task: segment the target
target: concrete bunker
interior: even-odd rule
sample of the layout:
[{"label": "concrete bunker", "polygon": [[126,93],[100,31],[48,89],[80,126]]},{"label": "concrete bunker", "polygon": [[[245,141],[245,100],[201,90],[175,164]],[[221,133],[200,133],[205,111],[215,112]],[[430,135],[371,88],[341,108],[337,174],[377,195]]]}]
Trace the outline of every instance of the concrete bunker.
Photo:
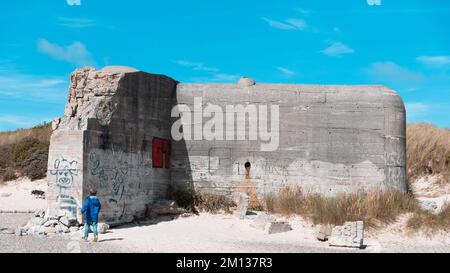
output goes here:
[{"label": "concrete bunker", "polygon": [[[294,185],[326,195],[334,195],[340,192],[354,192],[377,188],[393,187],[406,190],[406,151],[405,134],[406,128],[404,104],[397,93],[384,86],[356,86],[277,84],[257,84],[250,78],[243,78],[236,84],[185,84],[163,75],[151,74],[125,67],[108,67],[101,70],[83,68],[72,73],[68,100],[64,116],[54,120],[48,164],[48,204],[51,211],[65,210],[74,217],[81,217],[76,213],[91,187],[96,187],[105,205],[100,220],[113,224],[129,222],[143,215],[154,200],[167,198],[169,188],[181,189],[191,187],[198,191],[229,195],[244,188],[251,188],[257,198],[271,192],[277,192],[281,187]],[[278,127],[274,125],[278,119]]]}]

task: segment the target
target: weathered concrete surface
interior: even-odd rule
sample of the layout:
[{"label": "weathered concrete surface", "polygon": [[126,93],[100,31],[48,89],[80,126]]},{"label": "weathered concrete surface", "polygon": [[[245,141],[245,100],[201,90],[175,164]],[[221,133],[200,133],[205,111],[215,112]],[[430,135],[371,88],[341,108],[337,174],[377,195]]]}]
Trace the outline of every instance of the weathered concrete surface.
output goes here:
[{"label": "weathered concrete surface", "polygon": [[319,225],[317,228],[317,234],[316,238],[320,241],[327,241],[329,238],[331,236],[333,227],[330,225]]},{"label": "weathered concrete surface", "polygon": [[[270,192],[276,192],[281,187],[288,185],[297,185],[304,189],[330,195],[342,192],[355,192],[376,187],[383,188],[394,187],[406,190],[405,175],[406,156],[405,129],[405,110],[403,102],[397,93],[383,86],[348,86],[264,84],[244,85],[241,80],[239,85],[233,84],[177,84],[177,103],[194,109],[194,98],[201,98],[204,105],[213,104],[225,109],[227,105],[279,106],[279,148],[274,151],[261,151],[262,140],[249,140],[248,131],[252,123],[267,123],[270,117],[251,117],[243,116],[235,119],[234,128],[241,126],[247,130],[246,140],[227,140],[226,135],[223,140],[205,141],[187,140],[183,143],[173,142],[172,184],[185,184],[193,181],[196,189],[227,194],[233,191],[238,191],[244,180],[254,184],[257,195],[261,197]],[[245,162],[251,162],[251,176],[246,178]],[[233,130],[224,125],[225,134]],[[187,148],[189,152],[186,156],[181,155]],[[192,172],[187,175],[186,168]],[[204,118],[203,125],[209,120]],[[239,114],[247,114],[244,110]]]},{"label": "weathered concrete surface", "polygon": [[271,222],[269,225],[267,232],[269,234],[273,234],[287,232],[292,230],[292,229],[291,225],[287,222],[283,221],[278,221],[274,222]]},{"label": "weathered concrete surface", "polygon": [[256,217],[250,225],[251,227],[264,231],[265,234],[273,234],[287,232],[292,230],[291,224],[285,221],[277,221],[275,217],[271,215],[265,214],[261,214]]},{"label": "weathered concrete surface", "polygon": [[438,206],[436,202],[435,201],[425,200],[419,200],[418,203],[420,207],[424,210],[426,210],[432,212],[436,212],[438,208]]},{"label": "weathered concrete surface", "polygon": [[361,248],[363,247],[364,235],[364,226],[362,221],[357,221],[355,222],[345,222],[343,226],[337,226],[333,228],[331,235],[329,239],[329,245],[332,246],[348,247]]},{"label": "weathered concrete surface", "polygon": [[47,178],[48,188],[46,193],[48,205],[50,211],[48,215],[57,214],[60,209],[68,212],[70,218],[81,220],[81,216],[77,209],[82,206],[83,188],[83,152],[84,132],[73,130],[57,130],[52,133],[49,155]]},{"label": "weathered concrete surface", "polygon": [[[285,186],[297,185],[304,189],[328,195],[334,195],[340,192],[355,192],[369,189],[394,187],[406,190],[405,175],[406,154],[405,133],[405,110],[402,100],[394,91],[382,86],[346,86],[257,84],[250,78],[241,79],[238,84],[179,84],[169,77],[145,73],[129,67],[108,67],[101,70],[85,68],[72,73],[68,101],[63,118],[55,119],[53,123],[54,132],[51,139],[48,169],[49,190],[48,195],[49,208],[54,214],[61,210],[70,212],[70,217],[82,220],[78,210],[90,187],[96,187],[103,202],[101,220],[109,224],[123,223],[144,216],[155,199],[167,197],[168,188],[193,188],[197,190],[229,195],[235,192],[243,192],[250,197],[250,206],[258,206],[258,199]],[[230,128],[224,123],[223,138],[192,140],[196,138],[178,140],[173,138],[172,127],[180,118],[170,116],[174,106],[185,106],[180,111],[182,116],[190,108],[194,117],[203,113],[203,109],[194,109],[194,101],[200,98],[204,107],[208,105],[225,109],[230,105],[234,107],[236,116]],[[156,137],[170,141],[167,166],[154,168],[152,143]],[[277,150],[267,150],[267,140],[253,137],[249,131],[262,125],[279,136]],[[199,122],[191,124],[195,129],[208,125],[209,118],[204,118]],[[279,127],[271,127],[277,116],[273,109],[279,110]],[[183,136],[188,132],[185,121],[181,120]],[[256,116],[247,112],[251,108],[259,109]],[[267,115],[261,115],[263,108],[268,109]],[[246,162],[251,166],[245,169]]]},{"label": "weathered concrete surface", "polygon": [[[61,209],[70,211],[73,217],[77,216],[77,208],[80,208],[91,187],[96,187],[102,203],[101,221],[112,224],[128,222],[144,215],[147,206],[155,198],[162,198],[166,196],[167,188],[170,183],[170,170],[166,168],[152,168],[152,141],[154,137],[170,139],[170,112],[177,82],[165,76],[149,74],[125,67],[110,67],[99,71],[89,68],[77,70],[72,74],[68,100],[64,118],[53,121],[55,130],[51,140],[48,177],[50,187],[49,206],[55,213]],[[78,212],[78,219],[82,219]]]},{"label": "weathered concrete surface", "polygon": [[266,214],[262,214],[257,216],[250,225],[251,227],[265,231],[267,228],[271,223],[276,221],[276,219],[274,216]]},{"label": "weathered concrete surface", "polygon": [[237,217],[241,219],[245,218],[246,215],[248,210],[249,200],[249,196],[243,193],[241,193],[238,195],[237,202],[237,209],[235,213]]}]

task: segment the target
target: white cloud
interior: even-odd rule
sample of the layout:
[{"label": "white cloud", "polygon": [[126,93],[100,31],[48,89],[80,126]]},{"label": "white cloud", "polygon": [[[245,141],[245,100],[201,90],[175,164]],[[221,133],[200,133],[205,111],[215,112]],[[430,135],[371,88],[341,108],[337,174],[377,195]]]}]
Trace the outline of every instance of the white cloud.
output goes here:
[{"label": "white cloud", "polygon": [[237,82],[238,80],[241,76],[236,74],[218,73],[216,74],[212,74],[208,76],[198,76],[192,77],[187,81],[198,83],[212,82],[215,83],[224,83]]},{"label": "white cloud", "polygon": [[25,100],[38,101],[54,103],[60,103],[65,101],[67,96],[68,83],[67,79],[59,77],[50,77],[31,75],[16,73],[0,73],[0,95],[3,97],[19,98]]},{"label": "white cloud", "polygon": [[268,23],[271,27],[284,30],[302,30],[300,31],[306,30],[307,26],[306,22],[304,20],[300,19],[292,18],[288,19],[283,22],[275,20],[270,19],[265,17],[261,18]]},{"label": "white cloud", "polygon": [[48,55],[54,59],[68,62],[77,66],[96,66],[96,65],[91,56],[91,53],[87,50],[85,45],[80,42],[75,42],[67,46],[61,46],[57,44],[52,43],[45,39],[38,39],[38,50],[43,53]]},{"label": "white cloud", "polygon": [[237,81],[240,77],[239,75],[235,74],[217,73],[218,74],[214,74],[209,80],[215,82],[232,82]]},{"label": "white cloud", "polygon": [[81,4],[81,0],[66,0],[66,3],[70,6],[75,6],[73,5],[80,6]]},{"label": "white cloud", "polygon": [[307,25],[305,21],[301,19],[300,19],[290,18],[292,19],[287,19],[286,22],[293,26],[297,29],[301,30],[305,30],[307,27]]},{"label": "white cloud", "polygon": [[9,73],[16,70],[16,64],[14,64],[11,60],[5,59],[0,59],[0,73]]},{"label": "white cloud", "polygon": [[211,72],[218,72],[218,70],[217,68],[205,66],[205,64],[200,62],[192,62],[184,60],[178,60],[174,62],[176,63],[176,64],[190,68],[194,70],[200,71]]},{"label": "white cloud", "polygon": [[418,73],[402,67],[393,62],[387,61],[385,62],[378,62],[374,63],[368,68],[363,70],[370,76],[376,79],[376,80],[402,82],[416,82],[424,80],[424,76]]},{"label": "white cloud", "polygon": [[91,19],[85,18],[75,18],[61,17],[57,17],[57,25],[58,25],[71,28],[83,28],[92,27],[96,26],[96,21]]},{"label": "white cloud", "polygon": [[416,60],[425,65],[433,67],[438,67],[450,64],[450,56],[419,56]]},{"label": "white cloud", "polygon": [[310,10],[299,8],[295,10],[297,11],[304,15],[308,15],[312,13],[314,13]]},{"label": "white cloud", "polygon": [[406,112],[409,119],[410,118],[418,118],[426,116],[430,111],[432,108],[432,106],[428,104],[420,102],[415,102],[411,103],[405,103]]},{"label": "white cloud", "polygon": [[284,67],[277,67],[275,68],[285,76],[289,77],[295,75],[296,73],[295,71],[288,69]]},{"label": "white cloud", "polygon": [[330,46],[322,50],[321,53],[323,53],[325,55],[333,57],[341,57],[346,54],[349,54],[354,53],[354,50],[345,44],[344,44],[340,42],[333,42]]},{"label": "white cloud", "polygon": [[218,68],[208,66],[201,62],[194,62],[183,60],[178,60],[174,62],[181,66],[183,66],[193,70],[198,71],[205,72],[209,76],[202,76],[191,79],[196,82],[231,82],[236,81],[241,77],[236,74],[229,74],[221,72]]},{"label": "white cloud", "polygon": [[34,126],[43,122],[47,122],[52,120],[52,118],[48,117],[42,117],[30,116],[8,115],[0,115],[0,131],[4,131],[11,130],[11,128],[30,128]]},{"label": "white cloud", "polygon": [[450,128],[446,113],[448,113],[450,108],[450,104],[446,103],[446,101],[441,101],[437,102],[431,101],[424,102],[416,101],[405,102],[406,114],[407,122],[410,123],[423,122],[434,123],[440,126]]},{"label": "white cloud", "polygon": [[380,6],[381,4],[381,0],[367,0],[367,4],[371,6],[375,6],[373,5]]}]

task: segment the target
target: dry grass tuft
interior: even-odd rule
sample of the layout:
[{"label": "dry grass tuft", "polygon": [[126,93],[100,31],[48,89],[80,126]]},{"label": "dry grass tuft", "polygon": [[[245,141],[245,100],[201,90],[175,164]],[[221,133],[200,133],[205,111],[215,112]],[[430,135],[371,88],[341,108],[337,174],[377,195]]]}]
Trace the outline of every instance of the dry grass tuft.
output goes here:
[{"label": "dry grass tuft", "polygon": [[439,231],[439,230],[450,231],[450,204],[446,204],[437,215],[427,211],[421,211],[416,213],[408,220],[407,225],[408,229],[417,230],[421,229],[430,234]]},{"label": "dry grass tuft", "polygon": [[308,193],[304,193],[297,187],[286,187],[281,189],[278,195],[269,195],[265,197],[267,211],[288,215],[297,214],[304,216],[315,224],[327,224],[340,225],[347,221],[363,220],[367,226],[374,227],[381,223],[389,223],[395,220],[397,216],[403,213],[418,210],[418,206],[416,201],[412,195],[404,193],[396,189],[384,190],[373,190],[367,193],[355,194],[340,194],[334,197],[327,197],[316,194]]},{"label": "dry grass tuft", "polygon": [[231,208],[236,206],[236,203],[226,196],[222,195],[215,194],[209,193],[197,193],[195,197],[195,206],[198,211],[204,211],[210,213],[215,213],[223,211],[226,213],[231,213]]},{"label": "dry grass tuft", "polygon": [[440,174],[441,178],[441,182],[450,181],[450,130],[440,129],[430,124],[421,124],[407,125],[407,157],[408,181],[412,181],[420,176],[425,175]]},{"label": "dry grass tuft", "polygon": [[30,129],[21,129],[14,131],[0,132],[0,146],[16,143],[23,139],[27,137],[31,137],[36,139],[42,142],[49,141],[52,131],[50,123],[42,123]]},{"label": "dry grass tuft", "polygon": [[175,200],[177,204],[185,209],[190,212],[197,213],[200,211],[203,211],[211,213],[217,213],[223,211],[226,213],[231,213],[231,208],[236,206],[236,203],[226,196],[210,193],[195,192],[192,188],[180,189],[176,189],[169,186],[168,193],[169,198]]},{"label": "dry grass tuft", "polygon": [[334,197],[327,197],[316,194],[304,193],[297,187],[286,187],[281,189],[277,195],[273,194],[267,195],[265,199],[266,208],[269,212],[287,215],[297,214],[302,216],[316,224],[323,224],[340,225],[347,221],[353,221],[362,220],[368,227],[373,228],[379,227],[383,224],[388,224],[394,222],[399,215],[406,213],[412,213],[407,223],[407,228],[413,231],[422,230],[429,234],[433,233],[440,230],[450,231],[450,204],[445,205],[438,214],[434,214],[428,211],[421,209],[417,201],[413,195],[409,193],[404,193],[396,189],[384,190],[375,189],[367,193],[355,194],[341,194]]}]

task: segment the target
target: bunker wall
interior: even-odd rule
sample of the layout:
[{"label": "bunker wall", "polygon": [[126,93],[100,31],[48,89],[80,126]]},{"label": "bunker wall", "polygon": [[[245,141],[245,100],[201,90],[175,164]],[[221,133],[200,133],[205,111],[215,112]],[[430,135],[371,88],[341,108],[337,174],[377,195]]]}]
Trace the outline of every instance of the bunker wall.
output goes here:
[{"label": "bunker wall", "polygon": [[[180,84],[168,77],[136,71],[84,69],[76,70],[71,76],[68,101],[63,118],[54,120],[49,156],[48,171],[49,191],[47,195],[50,210],[56,213],[64,211],[81,222],[79,210],[91,187],[97,188],[102,205],[101,220],[113,224],[127,223],[144,215],[155,200],[170,197],[170,189],[193,188],[198,191],[230,195],[236,192],[247,192],[252,202],[269,193],[275,193],[282,187],[296,185],[305,190],[330,195],[345,192],[366,191],[373,188],[397,188],[406,190],[406,122],[403,102],[395,92],[383,86],[344,86],[261,84],[243,86],[234,84]],[[177,140],[173,134],[174,125],[181,120],[176,115],[172,117],[173,106],[178,106],[182,116],[190,115],[190,121],[182,120],[181,134],[185,137]],[[204,134],[208,127],[214,134],[211,140]],[[205,115],[205,109],[214,110]],[[226,120],[233,116],[231,124]],[[221,134],[215,134],[222,128]]]},{"label": "bunker wall", "polygon": [[[77,176],[81,181],[76,185],[78,209],[89,193],[89,188],[96,188],[102,204],[101,220],[112,224],[129,222],[144,215],[149,205],[156,199],[166,197],[168,185],[170,184],[170,168],[154,168],[152,160],[152,143],[154,138],[158,138],[170,140],[170,111],[174,96],[176,81],[161,75],[156,75],[140,72],[117,74],[104,73],[90,70],[76,72],[72,78],[89,78],[81,91],[75,92],[77,88],[73,83],[70,93],[78,93],[68,102],[68,108],[77,109],[62,119],[59,123],[59,128],[53,134],[57,136],[68,127],[70,132],[79,136],[78,143],[61,141],[61,146],[74,147],[78,151],[77,158],[78,165]],[[52,147],[57,147],[52,139],[51,156],[60,154]],[[109,85],[105,92],[98,94],[101,86]],[[111,86],[112,78],[116,80],[116,84]],[[61,156],[70,157],[62,151]],[[90,84],[93,88],[87,88]]]},{"label": "bunker wall", "polygon": [[[259,84],[247,87],[241,87],[231,84],[179,84],[177,88],[177,102],[194,110],[194,97],[202,98],[203,108],[210,104],[218,105],[225,110],[227,105],[246,105],[266,106],[277,105],[279,109],[279,147],[274,151],[261,151],[262,139],[251,141],[248,136],[250,123],[271,123],[270,113],[266,119],[258,117],[236,118],[234,127],[227,128],[224,120],[224,139],[227,131],[234,130],[235,135],[239,124],[247,131],[246,140],[201,141],[191,140],[184,143],[185,148],[175,142],[173,148],[172,184],[185,183],[190,178],[195,188],[204,191],[229,194],[235,191],[255,191],[255,195],[261,197],[270,192],[277,192],[282,186],[297,185],[304,189],[328,195],[333,195],[340,192],[354,192],[376,188],[395,187],[406,190],[405,173],[406,160],[405,153],[405,112],[403,103],[397,94],[393,91],[381,86],[342,86],[286,85]],[[178,155],[177,149],[187,149],[190,153],[185,157]],[[249,177],[245,165],[248,161],[252,165]],[[191,168],[191,178],[185,174],[185,168]],[[204,118],[202,122],[204,126],[210,118]]]}]

